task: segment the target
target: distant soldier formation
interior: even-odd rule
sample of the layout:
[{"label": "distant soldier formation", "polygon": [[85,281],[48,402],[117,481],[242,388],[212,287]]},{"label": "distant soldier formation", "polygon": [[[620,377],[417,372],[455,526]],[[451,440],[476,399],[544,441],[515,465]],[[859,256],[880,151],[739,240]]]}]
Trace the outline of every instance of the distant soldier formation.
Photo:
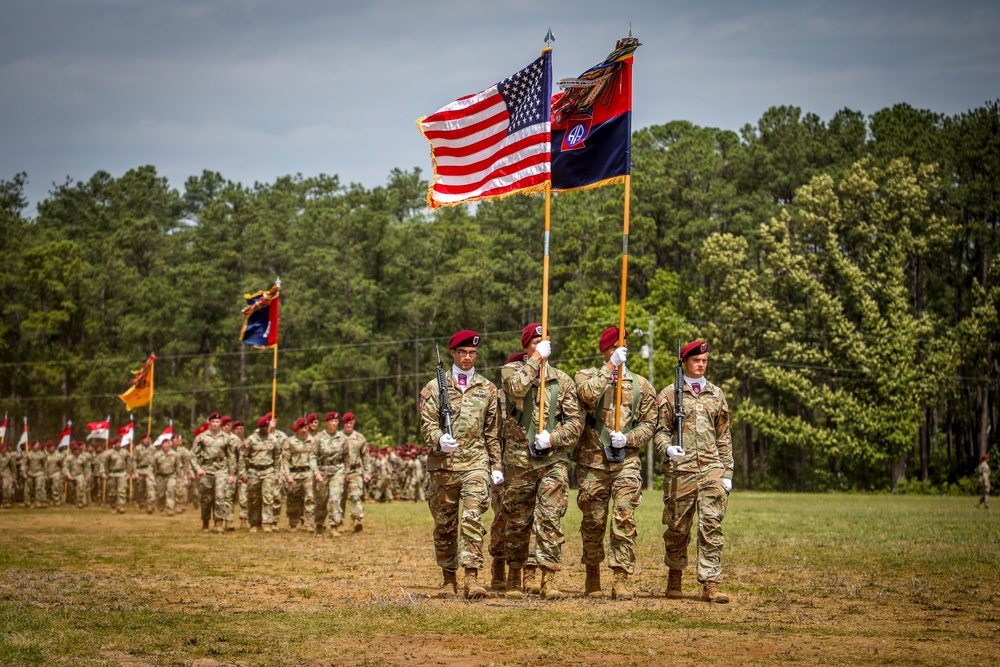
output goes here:
[{"label": "distant soldier formation", "polygon": [[[365,502],[427,502],[433,519],[433,547],[445,595],[477,600],[492,593],[514,599],[535,594],[546,600],[561,600],[564,535],[561,524],[568,507],[571,463],[575,465],[586,598],[633,599],[629,581],[637,566],[635,510],[643,500],[640,452],[651,441],[663,460],[663,562],[668,570],[664,596],[681,600],[692,530],[696,531],[694,573],[704,602],[727,603],[722,584],[723,523],[732,486],[733,463],[729,407],[723,390],[706,379],[710,345],[694,340],[680,349],[674,382],[660,392],[626,366],[628,351],[617,327],[606,328],[595,345],[604,363],[569,374],[547,363],[553,347],[538,323],[524,327],[521,350],[509,356],[495,384],[475,369],[482,336],[471,330],[457,331],[448,342],[453,363],[447,371],[439,358],[437,375],[419,393],[420,432],[426,445],[372,446],[356,428],[355,414],[329,411],[322,421],[316,413],[294,420],[287,435],[270,412],[260,417],[248,435],[242,422],[213,411],[187,447],[181,434],[142,435],[135,444],[117,437],[97,443],[70,441],[64,447],[32,440],[22,451],[0,442],[0,501],[5,509],[19,502],[28,508],[105,506],[118,515],[133,507],[174,517],[190,506],[200,511],[202,532],[276,532],[283,507],[288,529],[333,538],[365,530]],[[984,454],[977,472],[982,494],[976,506],[989,509],[990,457]],[[494,516],[488,531],[482,516],[492,507]],[[485,544],[491,560],[487,582]],[[602,576],[602,566],[609,570],[609,583]]]}]

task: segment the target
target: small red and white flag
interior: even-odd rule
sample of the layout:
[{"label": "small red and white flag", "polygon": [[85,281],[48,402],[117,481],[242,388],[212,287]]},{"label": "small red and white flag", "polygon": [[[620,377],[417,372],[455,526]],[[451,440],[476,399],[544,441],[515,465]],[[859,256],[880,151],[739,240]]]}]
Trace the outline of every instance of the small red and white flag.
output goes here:
[{"label": "small red and white flag", "polygon": [[18,450],[22,450],[26,445],[28,441],[28,432],[29,434],[27,417],[23,417],[23,431],[21,436],[17,444]]},{"label": "small red and white flag", "polygon": [[87,437],[88,440],[93,439],[102,439],[106,440],[109,438],[110,430],[110,420],[90,423],[86,425],[90,432]]},{"label": "small red and white flag", "polygon": [[72,422],[70,419],[60,435],[57,447],[61,448],[70,446],[72,426]]},{"label": "small red and white flag", "polygon": [[134,423],[129,421],[129,424],[117,430],[118,434],[122,436],[122,440],[120,444],[121,447],[128,447],[131,443],[133,439],[134,429]]},{"label": "small red and white flag", "polygon": [[5,440],[6,433],[8,424],[8,420],[6,414],[5,416],[2,425],[0,425],[0,440]]},{"label": "small red and white flag", "polygon": [[157,438],[153,444],[154,447],[158,447],[162,445],[164,441],[170,441],[173,435],[172,425],[172,421],[161,434]]}]

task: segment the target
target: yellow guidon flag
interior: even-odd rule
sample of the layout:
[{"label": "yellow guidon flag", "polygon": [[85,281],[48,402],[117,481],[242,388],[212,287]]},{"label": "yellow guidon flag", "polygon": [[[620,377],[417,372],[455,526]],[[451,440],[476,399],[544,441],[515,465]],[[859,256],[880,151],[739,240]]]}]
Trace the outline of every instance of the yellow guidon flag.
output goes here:
[{"label": "yellow guidon flag", "polygon": [[152,401],[153,390],[155,353],[145,361],[140,371],[133,371],[133,377],[129,383],[129,388],[119,396],[130,410],[147,405]]}]

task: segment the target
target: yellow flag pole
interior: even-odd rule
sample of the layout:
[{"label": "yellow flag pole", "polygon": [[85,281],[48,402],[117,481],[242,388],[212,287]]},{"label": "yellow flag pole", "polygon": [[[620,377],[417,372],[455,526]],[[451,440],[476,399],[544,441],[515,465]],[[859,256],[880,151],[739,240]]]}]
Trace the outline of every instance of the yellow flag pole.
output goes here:
[{"label": "yellow flag pole", "polygon": [[[550,251],[551,194],[551,180],[546,183],[545,194],[545,227],[543,247],[543,275],[541,329],[543,341],[548,339],[547,332],[549,281]],[[542,358],[540,368],[539,413],[538,431],[544,430],[546,422],[545,403],[545,379],[547,360]]]},{"label": "yellow flag pole", "polygon": [[[624,217],[622,259],[622,269],[619,326],[619,332],[618,347],[623,347],[625,339],[625,328],[627,285],[628,253],[629,220],[630,212],[630,174],[625,174],[624,179]],[[623,365],[618,365],[618,378],[616,390],[615,415],[615,431],[621,431],[621,407],[623,372]]]},{"label": "yellow flag pole", "polygon": [[276,399],[277,372],[278,364],[278,346],[277,342],[274,346],[273,365],[272,394],[272,402],[271,413],[272,419],[275,419]]},{"label": "yellow flag pole", "polygon": [[[155,358],[151,363],[150,370],[150,393],[149,412],[147,424],[147,432],[151,434],[152,430],[152,413],[153,399],[155,391]],[[132,443],[130,443],[130,453],[132,450]],[[134,441],[134,433],[133,435],[133,443]]]}]

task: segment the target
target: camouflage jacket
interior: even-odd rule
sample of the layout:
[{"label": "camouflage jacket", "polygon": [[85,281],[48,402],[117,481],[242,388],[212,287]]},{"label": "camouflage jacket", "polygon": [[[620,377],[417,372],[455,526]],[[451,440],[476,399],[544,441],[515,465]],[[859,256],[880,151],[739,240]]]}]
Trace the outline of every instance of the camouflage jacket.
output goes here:
[{"label": "camouflage jacket", "polygon": [[65,448],[48,453],[45,462],[45,475],[49,477],[62,474],[63,464],[66,457],[66,451]]},{"label": "camouflage jacket", "polygon": [[211,430],[207,430],[196,436],[191,449],[191,459],[195,472],[202,471],[208,474],[221,474],[236,475],[236,458],[235,453],[232,449],[230,435],[221,430],[216,434],[212,434]]},{"label": "camouflage jacket", "polygon": [[981,486],[988,492],[990,488],[990,469],[988,464],[985,460],[980,463],[977,470],[979,477]]},{"label": "camouflage jacket", "polygon": [[130,454],[126,448],[116,447],[112,447],[105,452],[101,468],[102,474],[106,474],[110,476],[115,476],[128,475],[132,474],[132,459]]},{"label": "camouflage jacket", "polygon": [[179,475],[181,472],[181,459],[178,453],[173,450],[166,452],[160,450],[155,452],[153,459],[153,473],[157,476],[162,476]]},{"label": "camouflage jacket", "polygon": [[[599,368],[586,369],[578,372],[575,377],[579,399],[586,413],[586,422],[582,436],[574,454],[574,460],[582,466],[616,472],[626,467],[637,468],[640,464],[639,451],[653,436],[657,421],[656,398],[655,391],[646,378],[631,373],[627,367],[623,367],[620,415],[621,431],[626,435],[625,460],[617,463],[609,462],[605,456],[604,447],[611,444],[608,435],[615,427],[615,407],[617,388],[612,371],[603,365]],[[634,392],[634,386],[637,382],[639,386],[637,398]]]},{"label": "camouflage jacket", "polygon": [[258,477],[273,474],[282,474],[283,461],[282,446],[285,437],[280,432],[268,433],[262,437],[258,431],[250,435],[245,441],[239,459],[239,475],[244,478],[248,476],[248,471],[253,471]]},{"label": "camouflage jacket", "polygon": [[151,445],[138,444],[134,449],[132,454],[133,460],[133,469],[141,474],[146,474],[152,471],[154,457],[158,450]]},{"label": "camouflage jacket", "polygon": [[90,477],[93,473],[89,457],[84,451],[77,454],[70,454],[64,458],[62,472],[64,477],[71,478],[76,481],[84,481]]},{"label": "camouflage jacket", "polygon": [[[557,461],[569,461],[569,455],[582,434],[584,422],[582,408],[578,400],[576,386],[568,375],[546,363],[545,409],[546,417],[544,424],[539,424],[539,375],[540,362],[530,358],[525,362],[513,362],[501,368],[501,377],[505,400],[505,411],[503,421],[503,465],[524,468],[545,467]],[[535,434],[546,429],[551,433],[551,452],[543,457],[531,457],[528,445],[533,443]],[[525,414],[526,398],[529,405],[530,415]]]},{"label": "camouflage jacket", "polygon": [[332,474],[344,469],[345,462],[345,454],[346,436],[340,431],[336,431],[332,434],[324,430],[318,434],[316,441],[316,449],[317,465],[323,475]]},{"label": "camouflage jacket", "polygon": [[499,395],[496,386],[477,371],[463,394],[457,386],[450,370],[446,374],[446,385],[452,412],[452,431],[460,447],[451,454],[445,454],[440,450],[439,441],[444,432],[440,422],[439,407],[439,392],[436,378],[429,381],[421,391],[420,430],[425,442],[432,447],[427,460],[427,470],[432,471],[438,470],[463,471],[480,469],[501,470]]},{"label": "camouflage jacket", "polygon": [[315,449],[311,436],[307,436],[303,439],[294,434],[285,439],[282,453],[283,465],[282,474],[287,477],[301,478],[318,475],[318,470]]},{"label": "camouflage jacket", "polygon": [[12,477],[17,477],[17,460],[16,453],[11,451],[6,451],[4,452],[0,452],[0,476],[4,476],[8,475]]},{"label": "camouflage jacket", "polygon": [[23,470],[26,475],[32,477],[37,477],[44,476],[45,472],[47,455],[46,451],[29,451],[24,455],[23,462]]},{"label": "camouflage jacket", "polygon": [[173,449],[177,454],[180,461],[180,468],[177,474],[184,477],[191,475],[191,456],[190,451],[184,444],[173,448]]},{"label": "camouflage jacket", "polygon": [[347,473],[367,473],[371,468],[371,457],[367,441],[364,436],[355,430],[349,435],[344,434],[344,462]]},{"label": "camouflage jacket", "polygon": [[730,426],[730,411],[723,389],[707,381],[701,393],[697,396],[686,382],[683,391],[683,404],[685,416],[683,426],[683,448],[686,456],[680,461],[673,464],[666,455],[666,447],[676,443],[676,433],[674,384],[669,385],[657,397],[660,417],[654,441],[655,446],[663,458],[662,470],[665,474],[674,471],[687,473],[721,469],[725,478],[732,478],[734,465]]}]

